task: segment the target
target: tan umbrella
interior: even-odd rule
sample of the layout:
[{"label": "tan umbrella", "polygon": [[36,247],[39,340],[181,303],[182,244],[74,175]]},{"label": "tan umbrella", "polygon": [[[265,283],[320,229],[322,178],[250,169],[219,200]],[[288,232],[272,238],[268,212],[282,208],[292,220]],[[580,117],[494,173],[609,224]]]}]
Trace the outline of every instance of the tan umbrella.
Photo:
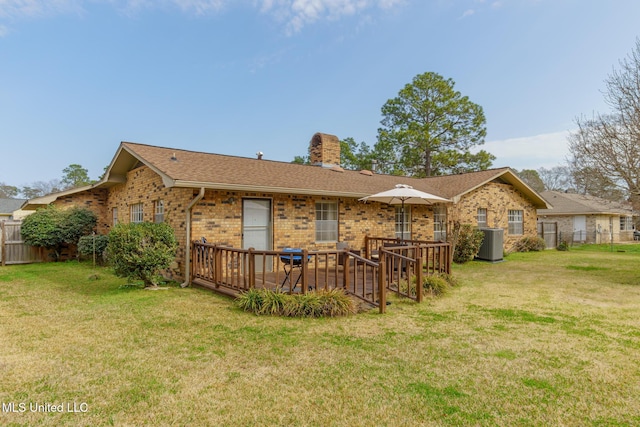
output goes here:
[{"label": "tan umbrella", "polygon": [[414,189],[412,186],[404,184],[397,184],[393,189],[374,194],[360,199],[358,200],[365,202],[373,201],[385,203],[392,205],[401,205],[401,240],[404,241],[404,207],[405,203],[410,204],[417,204],[428,205],[436,203],[444,203],[451,202],[451,200],[418,190]]}]

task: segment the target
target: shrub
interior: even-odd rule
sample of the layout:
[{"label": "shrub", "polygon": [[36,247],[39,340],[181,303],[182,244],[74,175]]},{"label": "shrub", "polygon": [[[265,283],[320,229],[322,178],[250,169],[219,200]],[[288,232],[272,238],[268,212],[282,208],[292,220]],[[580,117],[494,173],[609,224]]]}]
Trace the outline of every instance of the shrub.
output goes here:
[{"label": "shrub", "polygon": [[95,253],[96,259],[99,263],[103,263],[105,259],[106,250],[108,243],[108,235],[90,235],[88,236],[82,236],[78,241],[78,252],[81,256],[88,257],[92,257]]},{"label": "shrub", "polygon": [[543,238],[537,237],[524,237],[516,242],[512,248],[512,252],[521,252],[540,251],[546,249],[546,244]]},{"label": "shrub", "polygon": [[460,264],[465,263],[473,259],[480,249],[485,234],[480,230],[468,224],[462,224],[459,229],[453,253],[453,262]]},{"label": "shrub", "polygon": [[557,245],[556,249],[559,251],[569,251],[570,247],[568,243],[568,242],[563,240]]},{"label": "shrub", "polygon": [[291,317],[332,317],[349,315],[356,311],[354,301],[340,289],[312,291],[305,294],[287,294],[280,291],[272,291],[268,289],[251,289],[236,298],[236,302],[241,309],[260,315],[275,315]]},{"label": "shrub", "polygon": [[263,291],[255,289],[250,289],[246,292],[242,293],[237,299],[236,297],[236,302],[242,310],[257,313],[261,311],[263,304]]},{"label": "shrub", "polygon": [[446,294],[449,289],[450,285],[444,277],[437,275],[430,275],[424,278],[423,285],[425,292],[432,296],[438,296]]},{"label": "shrub", "polygon": [[75,207],[65,211],[60,225],[62,238],[65,243],[77,245],[80,238],[92,234],[97,222],[97,218],[96,214],[89,210],[84,208]]},{"label": "shrub", "polygon": [[22,224],[21,233],[25,243],[32,246],[43,247],[53,251],[53,256],[55,260],[59,260],[62,249],[65,244],[69,245],[78,243],[80,237],[91,234],[97,222],[97,218],[95,214],[87,209],[76,207],[62,211],[54,206],[47,206],[24,218]]},{"label": "shrub", "polygon": [[279,315],[283,312],[284,308],[287,303],[287,297],[288,295],[280,291],[274,291],[272,292],[262,292],[261,299],[261,306],[258,311],[259,314]]},{"label": "shrub", "polygon": [[174,259],[177,245],[174,233],[170,226],[165,223],[132,223],[126,224],[120,223],[111,229],[108,237],[109,241],[107,248],[107,257],[114,269],[116,275],[134,280],[143,280],[145,287],[156,286],[161,278],[159,274],[160,270],[167,268]]},{"label": "shrub", "polygon": [[343,290],[337,288],[325,291],[319,291],[321,310],[321,315],[324,317],[330,317],[343,316],[355,313],[356,309],[354,302],[349,296],[345,294]]},{"label": "shrub", "polygon": [[[444,273],[436,273],[423,276],[423,288],[426,294],[433,297],[442,295],[447,293],[450,287],[458,285],[457,280],[451,275]],[[409,286],[405,280],[400,281],[399,290],[403,293],[408,293],[408,295],[414,297],[416,294],[416,283],[417,279],[416,276],[412,276],[410,282]]]}]

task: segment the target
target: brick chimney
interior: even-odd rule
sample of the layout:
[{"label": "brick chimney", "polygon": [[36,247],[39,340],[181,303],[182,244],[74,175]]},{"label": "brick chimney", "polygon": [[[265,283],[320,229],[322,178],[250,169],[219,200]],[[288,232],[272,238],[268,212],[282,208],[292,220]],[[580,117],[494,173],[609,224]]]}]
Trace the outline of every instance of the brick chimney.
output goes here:
[{"label": "brick chimney", "polygon": [[311,164],[329,168],[340,164],[340,142],[337,136],[320,133],[316,133],[312,138],[310,142],[309,152]]}]

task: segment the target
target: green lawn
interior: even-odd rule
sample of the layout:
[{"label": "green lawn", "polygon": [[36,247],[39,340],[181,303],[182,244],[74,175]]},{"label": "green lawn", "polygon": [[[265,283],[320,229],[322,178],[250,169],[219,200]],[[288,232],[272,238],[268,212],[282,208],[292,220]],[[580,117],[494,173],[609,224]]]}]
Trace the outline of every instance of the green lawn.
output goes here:
[{"label": "green lawn", "polygon": [[[0,267],[0,425],[111,425],[242,426],[265,425],[300,426],[411,426],[416,425],[523,426],[627,426],[640,425],[640,244],[620,247],[580,247],[567,252],[550,251],[511,255],[497,264],[474,262],[455,267],[454,273],[460,284],[446,295],[420,304],[394,299],[383,316],[374,311],[338,319],[300,319],[259,317],[239,311],[230,299],[199,289],[141,290],[99,268],[97,281],[91,264],[56,263]],[[44,412],[34,405],[73,407],[79,412]],[[17,412],[9,412],[11,402]]]}]

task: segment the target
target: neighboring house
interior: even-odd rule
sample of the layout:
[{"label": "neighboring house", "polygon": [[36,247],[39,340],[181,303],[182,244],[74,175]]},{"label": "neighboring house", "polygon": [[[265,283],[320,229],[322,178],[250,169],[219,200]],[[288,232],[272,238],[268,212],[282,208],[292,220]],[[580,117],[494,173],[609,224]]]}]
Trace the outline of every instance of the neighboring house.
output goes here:
[{"label": "neighboring house", "polygon": [[[347,171],[339,167],[340,145],[336,136],[318,133],[311,139],[310,156],[312,166],[250,158],[245,158],[122,142],[101,181],[91,186],[30,200],[26,207],[32,209],[52,203],[61,206],[85,205],[98,213],[98,233],[107,233],[110,227],[119,222],[165,221],[173,227],[180,244],[173,273],[185,275],[185,263],[191,247],[186,243],[204,237],[210,242],[241,248],[270,249],[297,247],[312,250],[335,249],[337,242],[344,242],[353,249],[363,249],[365,236],[400,237],[401,224],[405,224],[405,237],[417,240],[444,240],[453,220],[488,227],[499,227],[505,230],[504,246],[508,247],[522,236],[536,236],[536,209],[550,206],[508,168],[422,179],[375,174],[369,171]],[[392,188],[399,183],[408,184],[417,189],[451,199],[454,204],[432,205],[407,205],[403,222],[399,206],[358,202],[359,198]]]},{"label": "neighboring house", "polygon": [[26,216],[25,214],[21,209],[22,205],[28,200],[24,199],[18,199],[0,198],[0,221],[7,220],[19,220]]},{"label": "neighboring house", "polygon": [[558,241],[588,243],[600,243],[633,241],[634,221],[638,215],[633,212],[631,204],[615,202],[600,198],[581,194],[552,191],[545,191],[540,194],[552,205],[554,209],[538,209],[538,221],[543,222],[557,222]]}]

